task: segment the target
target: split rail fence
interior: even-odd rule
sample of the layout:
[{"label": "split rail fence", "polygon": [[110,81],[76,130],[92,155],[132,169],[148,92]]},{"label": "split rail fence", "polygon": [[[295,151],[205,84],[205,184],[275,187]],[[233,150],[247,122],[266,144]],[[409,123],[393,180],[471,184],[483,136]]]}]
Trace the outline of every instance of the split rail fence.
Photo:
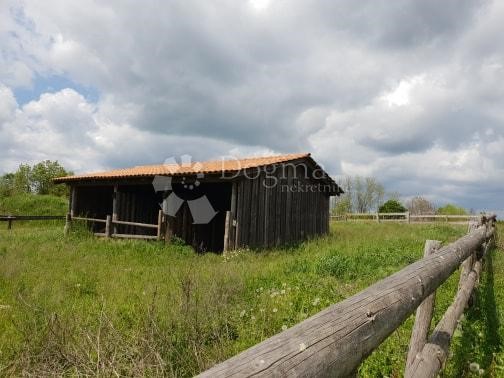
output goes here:
[{"label": "split rail fence", "polygon": [[7,223],[7,229],[9,230],[13,228],[13,223],[16,221],[36,221],[59,220],[64,220],[66,216],[43,216],[21,215],[17,216],[9,215],[3,215],[1,216],[0,217],[0,222],[3,222],[2,221]]},{"label": "split rail fence", "polygon": [[466,224],[469,222],[477,220],[481,216],[477,215],[420,215],[410,214],[408,211],[403,213],[349,213],[342,215],[332,215],[330,220],[337,221],[362,221],[389,222],[418,223],[426,223],[441,222],[457,224]]},{"label": "split rail fence", "polygon": [[[122,238],[135,239],[160,240],[164,238],[163,229],[165,225],[165,218],[161,209],[158,213],[158,224],[153,224],[134,222],[118,220],[116,216],[107,215],[105,219],[73,216],[70,214],[66,214],[65,235],[69,231],[72,221],[76,220],[79,221],[84,221],[88,223],[100,223],[104,224],[104,232],[94,233],[94,235],[109,238]],[[117,232],[117,225],[123,225],[156,230],[156,235],[132,234],[123,234]]]},{"label": "split rail fence", "polygon": [[[416,315],[405,368],[405,377],[436,377],[447,359],[450,342],[458,322],[481,274],[484,257],[495,242],[495,215],[481,217],[480,221],[471,223],[467,235],[441,248],[439,241],[426,241],[423,258],[347,299],[331,306],[289,329],[278,334],[225,361],[202,373],[200,377],[290,376],[315,377],[319,376],[344,377],[355,375],[361,362],[404,322],[416,309]],[[434,305],[435,291],[460,267],[459,288],[453,302],[428,338]]]}]

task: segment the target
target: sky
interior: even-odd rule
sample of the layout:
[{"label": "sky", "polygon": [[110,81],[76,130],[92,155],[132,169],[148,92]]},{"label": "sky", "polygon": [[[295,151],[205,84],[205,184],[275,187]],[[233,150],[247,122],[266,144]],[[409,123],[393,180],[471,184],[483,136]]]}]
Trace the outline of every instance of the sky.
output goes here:
[{"label": "sky", "polygon": [[390,192],[399,192],[405,199],[421,194],[439,205],[450,202],[477,210],[495,210],[503,215],[504,143],[504,1],[433,0],[374,0],[358,2],[347,0],[234,0],[110,1],[0,0],[0,174],[15,170],[20,163],[34,163],[45,159],[56,160],[77,173],[160,162],[189,153],[195,160],[308,151],[332,176],[356,175],[377,177]]}]

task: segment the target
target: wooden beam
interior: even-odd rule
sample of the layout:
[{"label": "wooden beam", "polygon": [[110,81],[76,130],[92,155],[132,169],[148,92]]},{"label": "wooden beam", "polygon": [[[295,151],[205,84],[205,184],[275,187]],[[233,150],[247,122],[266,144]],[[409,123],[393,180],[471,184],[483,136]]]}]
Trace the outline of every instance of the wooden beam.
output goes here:
[{"label": "wooden beam", "polygon": [[110,215],[107,215],[106,219],[105,234],[108,239],[110,237],[112,232],[111,233],[112,220]]},{"label": "wooden beam", "polygon": [[[408,370],[418,353],[422,351],[422,349],[426,343],[434,309],[435,297],[435,291],[431,295],[426,298],[416,310],[415,321],[411,336],[409,348],[406,365],[406,371]],[[426,240],[424,248],[424,257],[428,257],[441,247],[441,241],[431,240]]]},{"label": "wooden beam", "polygon": [[486,231],[482,226],[475,231],[442,248],[435,254],[422,259],[371,286],[359,293],[322,311],[289,329],[274,336],[201,374],[202,377],[256,376],[324,376],[345,377],[354,372],[364,358],[386,339],[420,304],[424,299],[434,292],[485,239]]}]

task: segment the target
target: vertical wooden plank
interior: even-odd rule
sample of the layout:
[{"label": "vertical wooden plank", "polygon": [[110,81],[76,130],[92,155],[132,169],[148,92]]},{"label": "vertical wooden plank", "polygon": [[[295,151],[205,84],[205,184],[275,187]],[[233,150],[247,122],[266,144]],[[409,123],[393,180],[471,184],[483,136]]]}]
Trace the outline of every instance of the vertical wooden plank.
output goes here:
[{"label": "vertical wooden plank", "polygon": [[262,229],[263,229],[262,233],[263,237],[262,244],[265,248],[269,248],[269,229],[268,229],[270,210],[270,190],[269,188],[270,184],[270,180],[266,173],[261,183],[262,188],[264,192],[264,212]]},{"label": "vertical wooden plank", "polygon": [[[415,321],[412,332],[406,364],[405,375],[409,375],[407,373],[418,353],[421,352],[425,344],[426,343],[434,308],[435,296],[435,292],[434,292],[425,299],[416,310]],[[434,253],[441,245],[441,241],[427,240],[424,247],[424,258]]]},{"label": "vertical wooden plank", "polygon": [[[118,185],[116,184],[114,185],[113,198],[112,215],[112,219],[113,221],[117,221],[118,219]],[[118,228],[116,224],[113,224],[113,233],[116,234],[118,233]]]},{"label": "vertical wooden plank", "polygon": [[228,247],[232,250],[236,249],[235,248],[236,230],[236,225],[237,221],[236,219],[237,197],[237,182],[233,180],[232,184],[231,193],[231,202],[230,206],[231,216],[231,221],[230,226],[231,226],[229,238],[229,245]]},{"label": "vertical wooden plank", "polygon": [[166,244],[167,243],[171,242],[172,238],[174,235],[174,229],[175,225],[174,224],[175,218],[167,215],[165,218],[166,218],[165,240]]},{"label": "vertical wooden plank", "polygon": [[158,212],[158,218],[157,239],[158,241],[162,239],[162,235],[163,221],[164,218],[162,209],[161,211],[160,209]]},{"label": "vertical wooden plank", "polygon": [[242,224],[241,228],[242,240],[242,246],[248,246],[249,242],[251,211],[251,201],[252,181],[245,177],[242,182],[243,188],[243,197],[244,199],[242,209],[243,214],[242,215]]},{"label": "vertical wooden plank", "polygon": [[258,197],[257,202],[258,200],[257,224],[257,231],[256,244],[259,248],[264,246],[264,233],[265,211],[265,196],[266,192],[263,181],[265,177],[265,174],[262,170],[258,179]]},{"label": "vertical wooden plank", "polygon": [[237,249],[241,247],[241,231],[240,229],[242,220],[243,210],[242,212],[243,202],[243,186],[241,181],[236,181],[236,190],[237,194],[236,205],[235,216],[236,220],[235,231],[235,239],[234,248]]},{"label": "vertical wooden plank", "polygon": [[292,166],[286,165],[287,179],[286,183],[288,188],[286,195],[285,211],[285,232],[284,239],[285,237],[284,243],[291,243],[292,239],[291,234],[291,215],[292,195],[291,191],[292,181]]},{"label": "vertical wooden plank", "polygon": [[223,252],[227,252],[229,250],[230,234],[230,226],[232,215],[231,211],[226,211],[225,221],[224,238],[224,243]]},{"label": "vertical wooden plank", "polygon": [[275,245],[279,246],[282,238],[282,206],[283,193],[282,190],[282,182],[279,170],[277,170],[276,175],[277,182],[276,189],[275,215]]},{"label": "vertical wooden plank", "polygon": [[111,235],[111,215],[107,215],[106,218],[105,236],[107,238],[109,238]]},{"label": "vertical wooden plank", "polygon": [[259,204],[258,199],[259,192],[258,183],[260,180],[259,176],[258,178],[251,180],[251,195],[250,204],[251,208],[250,213],[249,242],[249,246],[253,247],[257,246],[257,229]]},{"label": "vertical wooden plank", "polygon": [[77,195],[78,195],[76,186],[72,186],[71,195],[71,204],[70,213],[72,217],[77,215]]}]

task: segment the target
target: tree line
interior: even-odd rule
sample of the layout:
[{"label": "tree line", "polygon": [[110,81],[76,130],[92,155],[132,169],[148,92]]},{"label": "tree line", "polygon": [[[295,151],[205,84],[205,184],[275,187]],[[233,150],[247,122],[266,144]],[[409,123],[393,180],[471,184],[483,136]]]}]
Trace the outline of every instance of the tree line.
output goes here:
[{"label": "tree line", "polygon": [[61,177],[74,174],[67,170],[56,161],[46,160],[33,165],[25,164],[21,164],[15,172],[7,173],[0,177],[0,196],[10,196],[16,194],[26,193],[39,194],[49,194],[59,196],[66,196],[68,191],[65,185],[61,184],[56,185],[53,181],[54,178]]},{"label": "tree line", "polygon": [[436,214],[447,215],[465,215],[475,212],[453,204],[446,204],[439,207],[424,197],[420,196],[416,196],[404,202],[401,201],[401,195],[396,192],[387,193],[383,184],[373,177],[345,176],[340,181],[340,185],[345,193],[338,197],[334,197],[332,203],[332,210],[333,215],[342,215],[348,213],[368,213],[372,212],[389,213],[402,213],[408,211],[413,215],[432,215]]}]

